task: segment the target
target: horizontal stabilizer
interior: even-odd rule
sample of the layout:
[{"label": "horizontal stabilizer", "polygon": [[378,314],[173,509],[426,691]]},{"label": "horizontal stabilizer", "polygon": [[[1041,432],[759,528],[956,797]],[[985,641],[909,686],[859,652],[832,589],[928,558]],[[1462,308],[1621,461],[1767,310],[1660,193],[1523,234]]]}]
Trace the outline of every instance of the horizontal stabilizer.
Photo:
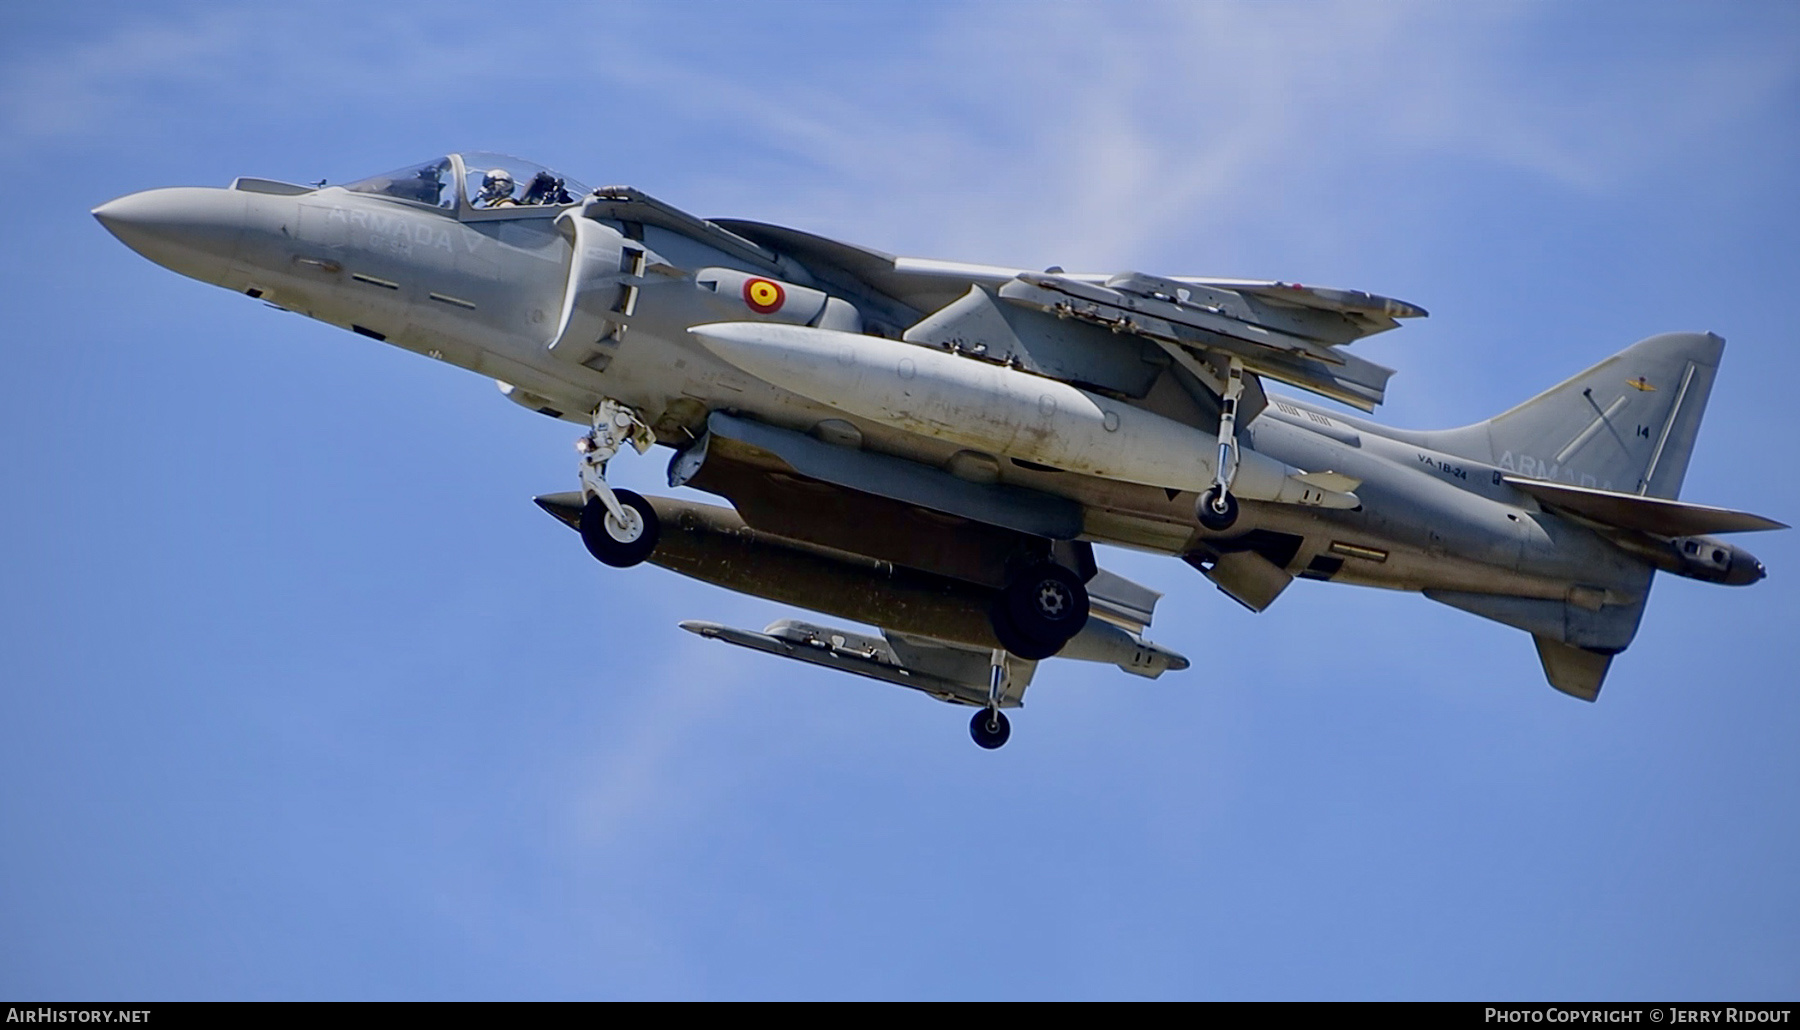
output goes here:
[{"label": "horizontal stabilizer", "polygon": [[1785,524],[1750,513],[1677,501],[1508,475],[1503,478],[1507,483],[1537,499],[1544,504],[1605,525],[1670,537],[1790,528]]}]

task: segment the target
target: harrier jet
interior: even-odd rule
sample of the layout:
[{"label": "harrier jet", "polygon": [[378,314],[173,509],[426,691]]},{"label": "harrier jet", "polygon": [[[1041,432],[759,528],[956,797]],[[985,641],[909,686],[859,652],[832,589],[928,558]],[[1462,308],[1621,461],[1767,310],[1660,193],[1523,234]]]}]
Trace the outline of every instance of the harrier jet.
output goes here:
[{"label": "harrier jet", "polygon": [[[1633,640],[1655,571],[1735,586],[1762,579],[1764,566],[1718,534],[1785,527],[1762,516],[1676,500],[1724,347],[1712,333],[1665,333],[1639,342],[1511,410],[1461,429],[1392,430],[1274,389],[1281,386],[1369,413],[1383,400],[1391,371],[1351,352],[1356,341],[1427,313],[1415,305],[1363,292],[1275,281],[1039,271],[902,257],[768,223],[695,217],[630,187],[588,188],[552,170],[502,155],[464,152],[337,186],[238,178],[227,188],[158,188],[106,202],[92,213],[126,245],[174,271],[497,380],[504,397],[542,415],[583,425],[570,490],[536,499],[611,568],[644,563],[875,630],[782,619],[758,632],[699,621],[682,627],[710,639],[897,684],[974,709],[970,733],[981,747],[999,748],[1038,662],[1054,657],[1105,663],[1146,678],[1189,667],[1188,659],[1144,638],[1160,594],[1098,567],[1096,542],[1179,557],[1252,612],[1273,605],[1295,577],[1408,591],[1529,633],[1553,688],[1592,702],[1614,657]],[[609,461],[668,447],[670,497],[646,497],[608,484]]]}]

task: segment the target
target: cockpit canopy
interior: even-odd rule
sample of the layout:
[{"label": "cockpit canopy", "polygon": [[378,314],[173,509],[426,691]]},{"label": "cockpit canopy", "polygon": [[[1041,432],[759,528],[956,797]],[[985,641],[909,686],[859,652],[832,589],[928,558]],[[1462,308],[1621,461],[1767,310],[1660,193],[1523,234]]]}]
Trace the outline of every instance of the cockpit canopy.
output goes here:
[{"label": "cockpit canopy", "polygon": [[467,215],[474,212],[497,211],[524,214],[546,209],[556,210],[580,201],[589,191],[586,186],[535,163],[504,155],[486,152],[468,152],[448,156],[346,184],[342,188],[354,192],[384,196]]},{"label": "cockpit canopy", "polygon": [[452,210],[458,207],[458,198],[455,186],[456,181],[451,158],[445,157],[419,165],[411,166],[346,184],[343,188],[352,192],[381,195]]},{"label": "cockpit canopy", "polygon": [[470,204],[478,209],[506,206],[564,206],[575,202],[588,192],[587,187],[535,163],[499,154],[476,152],[461,155],[465,170],[466,195]]}]

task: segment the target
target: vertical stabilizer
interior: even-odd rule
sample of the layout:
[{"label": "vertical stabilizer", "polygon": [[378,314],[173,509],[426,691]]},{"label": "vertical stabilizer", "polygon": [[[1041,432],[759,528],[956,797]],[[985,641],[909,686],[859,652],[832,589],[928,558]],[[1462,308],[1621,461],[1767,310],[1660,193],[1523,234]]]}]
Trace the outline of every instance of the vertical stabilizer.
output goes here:
[{"label": "vertical stabilizer", "polygon": [[1433,447],[1494,464],[1523,476],[1661,498],[1678,497],[1725,342],[1711,333],[1670,333],[1647,338],[1557,386],[1485,422],[1463,428],[1428,434]]}]

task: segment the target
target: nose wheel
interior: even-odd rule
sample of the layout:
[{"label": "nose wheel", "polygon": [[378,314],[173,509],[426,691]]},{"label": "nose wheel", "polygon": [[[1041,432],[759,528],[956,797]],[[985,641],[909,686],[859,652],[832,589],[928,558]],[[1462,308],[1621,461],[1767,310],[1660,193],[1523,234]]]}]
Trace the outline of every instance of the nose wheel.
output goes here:
[{"label": "nose wheel", "polygon": [[582,509],[579,529],[584,544],[595,559],[611,567],[624,568],[636,565],[647,559],[654,550],[660,533],[660,520],[646,498],[630,490],[617,489],[612,491],[623,517],[618,516],[599,498],[589,499]]},{"label": "nose wheel", "polygon": [[629,567],[640,563],[651,555],[659,538],[660,522],[654,510],[643,497],[631,491],[612,489],[604,477],[609,460],[628,444],[644,453],[654,441],[648,426],[633,410],[617,401],[606,398],[593,411],[591,432],[575,442],[580,458],[580,478],[585,498],[579,528],[585,546],[598,561],[613,567]]}]

